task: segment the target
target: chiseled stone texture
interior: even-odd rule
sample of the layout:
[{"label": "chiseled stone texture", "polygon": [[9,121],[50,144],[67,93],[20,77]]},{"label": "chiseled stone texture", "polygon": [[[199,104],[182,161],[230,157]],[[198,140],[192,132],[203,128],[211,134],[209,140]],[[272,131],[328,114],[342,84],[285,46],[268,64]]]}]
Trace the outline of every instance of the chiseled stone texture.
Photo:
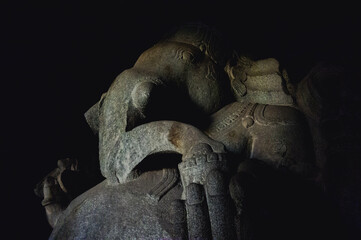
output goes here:
[{"label": "chiseled stone texture", "polygon": [[[274,57],[255,61],[246,57],[230,56],[228,47],[217,34],[210,29],[198,26],[180,29],[141,54],[134,66],[120,73],[108,90],[85,115],[90,127],[99,138],[100,169],[106,180],[74,199],[64,211],[60,210],[48,215],[57,217],[50,239],[187,239],[235,239],[237,234],[238,239],[310,239],[318,223],[327,220],[317,194],[309,184],[316,185],[322,174],[319,167],[327,166],[325,162],[334,159],[336,163],[348,156],[349,152],[359,153],[359,144],[348,136],[360,139],[351,131],[346,137],[338,126],[343,122],[345,116],[338,116],[336,110],[344,109],[326,105],[329,96],[333,98],[338,89],[317,88],[334,79],[335,83],[341,82],[343,74],[338,71],[329,71],[324,67],[315,69],[295,87],[289,80],[287,72]],[[61,174],[54,172],[52,178],[55,188]],[[353,197],[350,190],[343,197]],[[340,142],[347,142],[347,146],[340,146]],[[323,235],[325,231],[321,228],[318,233]]]},{"label": "chiseled stone texture", "polygon": [[109,185],[106,180],[84,193],[74,200],[70,204],[59,220],[49,239],[132,239],[169,239],[173,238],[161,225],[157,213],[158,198],[152,194],[151,189],[159,185],[162,179],[162,171],[147,173],[135,181],[125,185]]}]

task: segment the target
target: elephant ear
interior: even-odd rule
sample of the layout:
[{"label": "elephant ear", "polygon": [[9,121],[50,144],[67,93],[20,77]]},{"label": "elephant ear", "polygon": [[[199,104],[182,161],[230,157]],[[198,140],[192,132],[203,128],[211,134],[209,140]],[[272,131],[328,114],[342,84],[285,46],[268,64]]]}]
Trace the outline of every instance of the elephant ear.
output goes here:
[{"label": "elephant ear", "polygon": [[98,135],[99,129],[99,119],[100,111],[101,107],[106,95],[106,93],[103,93],[100,100],[89,109],[84,115],[87,122],[94,134]]}]

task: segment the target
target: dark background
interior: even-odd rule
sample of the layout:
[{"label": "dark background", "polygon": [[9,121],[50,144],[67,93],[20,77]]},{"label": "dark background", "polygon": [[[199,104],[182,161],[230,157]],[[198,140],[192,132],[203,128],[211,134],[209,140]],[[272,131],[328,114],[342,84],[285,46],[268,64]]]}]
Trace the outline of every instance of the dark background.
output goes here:
[{"label": "dark background", "polygon": [[133,65],[140,53],[153,45],[171,28],[183,22],[198,21],[220,28],[240,52],[251,52],[259,57],[275,57],[289,65],[291,78],[301,79],[318,60],[337,60],[358,66],[360,49],[360,20],[353,7],[332,6],[330,2],[325,5],[298,5],[292,2],[279,5],[246,4],[241,1],[226,2],[164,1],[120,1],[115,3],[72,1],[68,3],[61,1],[50,1],[41,3],[12,1],[1,4],[1,89],[1,158],[0,162],[2,191],[2,234],[11,234],[9,239],[47,239],[51,230],[46,221],[45,214],[40,202],[33,192],[36,183],[56,166],[56,160],[67,157],[90,158],[96,150],[96,139],[86,124],[83,115],[100,97],[107,89],[118,74]]}]

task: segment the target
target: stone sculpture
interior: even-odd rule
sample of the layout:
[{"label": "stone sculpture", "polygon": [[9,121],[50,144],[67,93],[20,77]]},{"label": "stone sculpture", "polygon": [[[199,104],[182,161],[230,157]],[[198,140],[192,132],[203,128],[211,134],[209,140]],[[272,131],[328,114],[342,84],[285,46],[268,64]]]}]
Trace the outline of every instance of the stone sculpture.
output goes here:
[{"label": "stone sculpture", "polygon": [[[234,53],[215,30],[203,25],[191,24],[179,28],[142,54],[132,68],[121,73],[102,97],[85,115],[87,122],[99,138],[100,167],[105,180],[75,198],[59,199],[53,210],[47,211],[53,230],[50,239],[260,239],[266,235],[272,236],[271,228],[277,223],[270,223],[268,227],[266,222],[276,216],[279,209],[277,201],[287,195],[276,185],[285,181],[315,183],[320,174],[318,160],[320,153],[315,153],[314,139],[318,139],[310,128],[310,113],[319,116],[313,109],[317,102],[309,99],[312,88],[302,82],[299,88],[290,82],[285,69],[280,69],[279,62],[273,58],[254,60]],[[44,205],[49,196],[58,192],[63,196],[68,196],[58,180],[61,190],[48,191],[50,185],[47,178],[38,187],[44,196]],[[50,174],[54,178],[61,176],[62,170],[70,167],[61,167]],[[294,191],[302,195],[296,184]],[[297,231],[297,227],[290,227],[289,231]],[[257,211],[257,206],[265,212]]]}]

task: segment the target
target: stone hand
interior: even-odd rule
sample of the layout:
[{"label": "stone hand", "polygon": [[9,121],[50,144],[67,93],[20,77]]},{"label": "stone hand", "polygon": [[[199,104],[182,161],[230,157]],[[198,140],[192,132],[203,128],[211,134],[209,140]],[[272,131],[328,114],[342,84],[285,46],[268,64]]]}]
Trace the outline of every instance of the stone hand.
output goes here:
[{"label": "stone hand", "polygon": [[63,159],[57,161],[57,167],[46,176],[36,187],[35,192],[41,197],[43,197],[42,205],[45,206],[54,203],[64,202],[64,197],[67,192],[67,190],[63,183],[61,176],[66,171],[76,171],[78,162],[74,159],[67,158]]},{"label": "stone hand", "polygon": [[215,153],[208,144],[201,143],[194,146],[179,165],[179,168],[184,189],[183,196],[186,200],[187,222],[189,239],[233,239],[235,235],[233,223],[232,208],[232,204],[228,190],[228,182],[226,173],[228,172],[226,159],[224,153]]},{"label": "stone hand", "polygon": [[69,203],[72,199],[64,185],[62,179],[62,174],[66,171],[76,171],[78,163],[76,159],[71,159],[67,158],[63,159],[57,161],[57,167],[52,171],[39,183],[36,185],[35,192],[38,196],[43,198],[41,203],[45,209],[49,224],[54,227],[59,216]]}]

